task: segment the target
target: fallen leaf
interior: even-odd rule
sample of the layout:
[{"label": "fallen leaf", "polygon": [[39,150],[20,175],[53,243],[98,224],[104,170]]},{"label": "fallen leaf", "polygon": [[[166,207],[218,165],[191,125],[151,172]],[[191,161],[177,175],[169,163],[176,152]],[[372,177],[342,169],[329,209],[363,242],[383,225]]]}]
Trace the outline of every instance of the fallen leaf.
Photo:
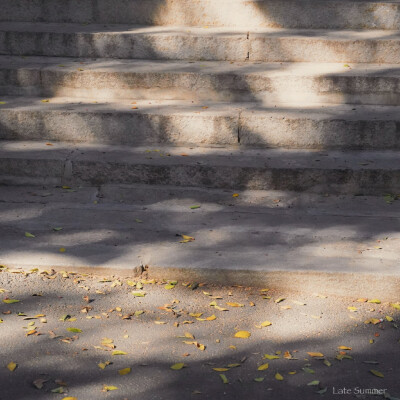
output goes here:
[{"label": "fallen leaf", "polygon": [[82,333],[82,330],[78,328],[76,328],[70,327],[72,328],[67,328],[67,331],[75,333]]},{"label": "fallen leaf", "polygon": [[357,312],[358,309],[355,307],[350,306],[348,307],[347,307],[350,312]]},{"label": "fallen leaf", "polygon": [[374,375],[380,378],[384,378],[384,374],[377,370],[375,370],[371,369],[370,372]]},{"label": "fallen leaf", "polygon": [[280,357],[276,355],[264,354],[263,359],[267,359],[271,360],[275,359],[279,359]]},{"label": "fallen leaf", "polygon": [[232,196],[232,197],[236,198],[234,197],[239,197],[239,194],[238,193],[234,193]]},{"label": "fallen leaf", "polygon": [[215,368],[211,368],[215,371],[220,372],[224,372],[229,370],[229,368],[220,367],[222,368],[217,367]]},{"label": "fallen leaf", "polygon": [[235,333],[234,337],[237,338],[249,338],[251,335],[252,334],[248,331],[239,331]]},{"label": "fallen leaf", "polygon": [[352,348],[347,346],[338,346],[338,349],[345,350],[352,350]]},{"label": "fallen leaf", "polygon": [[189,313],[190,316],[197,318],[201,317],[203,314],[204,313]]},{"label": "fallen leaf", "polygon": [[146,293],[147,292],[131,292],[132,295],[136,297],[145,297]]},{"label": "fallen leaf", "polygon": [[235,307],[244,307],[244,304],[237,303],[233,302],[228,302],[226,303],[228,306]]},{"label": "fallen leaf", "polygon": [[284,297],[280,298],[279,298],[275,300],[275,303],[279,303],[285,300],[287,298],[282,298]]},{"label": "fallen leaf", "polygon": [[393,322],[394,319],[392,317],[388,316],[385,317],[388,322]]},{"label": "fallen leaf", "polygon": [[229,382],[228,378],[223,374],[220,374],[220,377],[224,384],[228,384]]},{"label": "fallen leaf", "polygon": [[275,379],[278,380],[282,381],[283,380],[284,380],[283,376],[279,373],[276,373],[275,375]]},{"label": "fallen leaf", "polygon": [[129,368],[123,368],[125,369],[118,370],[119,375],[126,375],[130,373],[131,372],[131,368],[127,367]]},{"label": "fallen leaf", "polygon": [[201,205],[193,205],[195,206],[190,206],[190,209],[196,209],[201,208]]},{"label": "fallen leaf", "polygon": [[11,304],[20,302],[20,300],[14,299],[4,299],[3,302],[7,304]]},{"label": "fallen leaf", "polygon": [[321,381],[315,380],[314,380],[310,382],[306,385],[311,386],[318,386],[320,382]]},{"label": "fallen leaf", "polygon": [[35,238],[35,235],[32,234],[28,232],[25,232],[25,237],[31,238]]},{"label": "fallen leaf", "polygon": [[267,327],[272,325],[273,324],[269,321],[265,321],[261,323],[262,328],[263,327]]},{"label": "fallen leaf", "polygon": [[118,390],[118,387],[114,386],[103,385],[103,387],[102,391],[106,392],[116,390]]},{"label": "fallen leaf", "polygon": [[194,335],[190,334],[192,333],[186,332],[184,333],[185,337],[192,339],[195,339]]},{"label": "fallen leaf", "polygon": [[265,378],[263,377],[256,377],[258,378],[254,378],[255,383],[256,382],[260,382],[264,381]]},{"label": "fallen leaf", "polygon": [[195,240],[195,238],[190,236],[184,235],[182,234],[181,236],[183,240],[179,242],[182,243],[186,243],[191,242]]},{"label": "fallen leaf", "polygon": [[371,299],[373,300],[368,300],[368,303],[379,304],[381,304],[381,301],[377,299]]},{"label": "fallen leaf", "polygon": [[261,365],[257,368],[260,372],[261,371],[265,370],[269,368],[269,364],[267,363]]},{"label": "fallen leaf", "polygon": [[112,353],[113,356],[118,355],[126,355],[127,353],[123,351],[118,350],[114,350]]},{"label": "fallen leaf", "polygon": [[324,357],[324,355],[322,353],[318,352],[307,352],[307,354],[308,354],[312,357]]},{"label": "fallen leaf", "polygon": [[176,370],[180,370],[185,367],[185,364],[183,363],[175,363],[177,364],[172,364],[174,365],[170,366],[171,369]]},{"label": "fallen leaf", "polygon": [[17,368],[18,364],[14,362],[11,362],[7,365],[7,369],[12,372]]}]

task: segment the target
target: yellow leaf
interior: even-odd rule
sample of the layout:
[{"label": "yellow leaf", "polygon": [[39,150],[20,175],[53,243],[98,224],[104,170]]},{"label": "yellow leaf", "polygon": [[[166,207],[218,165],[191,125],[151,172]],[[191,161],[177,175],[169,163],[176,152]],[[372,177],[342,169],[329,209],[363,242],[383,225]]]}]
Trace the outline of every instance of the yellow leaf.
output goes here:
[{"label": "yellow leaf", "polygon": [[371,368],[370,372],[374,375],[381,378],[384,378],[384,374],[379,371],[375,370],[372,370]]},{"label": "yellow leaf", "polygon": [[285,298],[279,298],[275,300],[275,303],[279,303],[285,300]]},{"label": "yellow leaf", "polygon": [[262,328],[263,327],[266,327],[271,325],[273,324],[269,321],[265,321],[261,323]]},{"label": "yellow leaf", "polygon": [[308,354],[312,357],[324,357],[324,355],[322,353],[318,352],[307,352],[307,354]]},{"label": "yellow leaf", "polygon": [[235,193],[231,196],[234,197],[239,197],[239,194],[237,193]]},{"label": "yellow leaf", "polygon": [[237,349],[236,346],[232,345],[230,345],[229,348],[233,350],[236,350]]},{"label": "yellow leaf", "polygon": [[114,350],[112,353],[112,355],[126,355],[127,353],[123,351],[118,350]]},{"label": "yellow leaf", "polygon": [[58,249],[60,250],[58,251],[62,253],[66,251],[66,249],[62,247],[63,248]]},{"label": "yellow leaf", "polygon": [[261,371],[268,369],[269,365],[270,364],[266,363],[261,365],[257,368],[260,372]]},{"label": "yellow leaf", "polygon": [[368,300],[368,303],[381,304],[381,301],[377,299],[371,299],[373,300]]},{"label": "yellow leaf", "polygon": [[44,99],[42,100],[41,101],[41,102],[46,103],[50,102],[49,101],[49,99]]},{"label": "yellow leaf", "polygon": [[196,318],[197,320],[202,321],[211,321],[216,319],[217,318],[214,314],[206,318]]},{"label": "yellow leaf", "polygon": [[166,322],[162,321],[154,321],[154,323],[159,325],[166,324]]},{"label": "yellow leaf", "polygon": [[107,392],[108,391],[118,390],[118,387],[114,386],[103,385],[103,391]]},{"label": "yellow leaf", "polygon": [[131,372],[131,368],[127,367],[129,368],[123,368],[125,369],[118,370],[119,375],[126,375],[130,373]]},{"label": "yellow leaf", "polygon": [[345,350],[352,350],[352,348],[347,346],[338,346],[338,349]]},{"label": "yellow leaf", "polygon": [[11,362],[7,365],[7,369],[10,369],[8,370],[12,372],[17,368],[17,364],[15,362]]},{"label": "yellow leaf", "polygon": [[195,240],[195,238],[190,236],[185,235],[181,235],[181,236],[183,240],[179,242],[184,243],[191,242]]},{"label": "yellow leaf", "polygon": [[183,363],[175,363],[177,364],[173,364],[170,368],[174,370],[180,370],[185,367],[185,364]]},{"label": "yellow leaf", "polygon": [[220,372],[224,372],[229,370],[229,368],[211,368],[215,371]]},{"label": "yellow leaf", "polygon": [[264,354],[263,359],[267,359],[271,360],[275,359],[279,359],[280,357],[276,355]]},{"label": "yellow leaf", "polygon": [[75,397],[67,396],[69,397],[65,397],[61,400],[79,400]]},{"label": "yellow leaf", "polygon": [[366,302],[369,300],[366,298],[361,298],[357,299],[357,302]]},{"label": "yellow leaf", "polygon": [[391,307],[396,308],[394,309],[400,310],[400,303],[391,303],[391,305],[390,303]]},{"label": "yellow leaf", "polygon": [[190,332],[186,332],[184,333],[185,337],[192,339],[195,339],[194,334],[193,336]]},{"label": "yellow leaf", "polygon": [[249,338],[251,335],[252,334],[248,331],[239,331],[235,333],[234,337],[239,338]]},{"label": "yellow leaf", "polygon": [[392,317],[388,316],[385,317],[387,321],[392,322],[394,319]]},{"label": "yellow leaf", "polygon": [[350,306],[348,307],[347,307],[349,311],[353,312],[357,312],[357,308],[355,307]]},{"label": "yellow leaf", "polygon": [[237,303],[233,302],[228,302],[226,303],[228,306],[235,307],[244,307],[244,304]]},{"label": "yellow leaf", "polygon": [[190,316],[197,318],[201,317],[203,314],[204,313],[189,313]]},{"label": "yellow leaf", "polygon": [[375,325],[381,322],[380,319],[372,318],[370,319],[369,319],[364,322],[365,324],[369,324],[371,323]]},{"label": "yellow leaf", "polygon": [[223,374],[220,374],[220,376],[224,384],[228,384],[229,382],[228,378]]},{"label": "yellow leaf", "polygon": [[284,380],[283,376],[279,373],[276,373],[275,375],[275,379],[278,380],[282,381],[283,380]]},{"label": "yellow leaf", "polygon": [[297,371],[289,371],[288,374],[293,375],[297,373]]}]

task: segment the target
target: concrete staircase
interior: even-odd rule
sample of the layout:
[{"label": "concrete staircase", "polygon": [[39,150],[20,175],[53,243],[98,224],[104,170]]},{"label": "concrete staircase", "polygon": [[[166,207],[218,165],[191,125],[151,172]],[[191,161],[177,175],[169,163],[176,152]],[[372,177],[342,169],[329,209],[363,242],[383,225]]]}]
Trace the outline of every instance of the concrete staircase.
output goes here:
[{"label": "concrete staircase", "polygon": [[[352,201],[350,195],[374,196],[397,195],[400,191],[400,1],[302,0],[62,0],[2,0],[0,20],[0,184],[9,185],[85,186],[124,185],[135,191],[141,184],[180,188],[191,187],[230,191],[253,190],[313,193],[317,195],[345,195],[347,204]],[[367,200],[367,204],[387,206],[384,201]],[[368,239],[375,239],[376,232],[372,232]],[[291,260],[296,269],[296,255]],[[305,269],[304,256],[300,268]]]}]

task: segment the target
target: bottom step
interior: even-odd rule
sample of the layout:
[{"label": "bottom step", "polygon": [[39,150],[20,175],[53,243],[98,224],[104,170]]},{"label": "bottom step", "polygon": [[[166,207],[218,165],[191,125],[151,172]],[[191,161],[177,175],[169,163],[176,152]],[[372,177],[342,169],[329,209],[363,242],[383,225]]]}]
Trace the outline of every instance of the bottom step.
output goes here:
[{"label": "bottom step", "polygon": [[183,147],[127,147],[104,145],[38,142],[0,141],[0,184],[14,185],[18,184],[87,185],[118,184],[163,184],[181,186],[220,188],[234,190],[250,189],[259,190],[286,190],[322,193],[378,195],[400,193],[400,164],[397,151],[351,151],[347,152],[273,149],[248,149],[237,146],[220,148],[200,147],[193,148]]},{"label": "bottom step", "polygon": [[[73,270],[78,268],[110,274],[133,275],[136,266],[147,265],[149,275],[171,279],[206,280],[221,284],[266,285],[282,289],[298,289],[337,294],[359,291],[362,296],[397,297],[400,280],[398,264],[400,249],[400,199],[388,204],[383,197],[325,196],[303,193],[264,191],[244,191],[234,198],[231,191],[142,185],[107,185],[95,188],[90,187],[67,189],[48,187],[0,187],[0,265],[30,269],[35,267]],[[194,241],[181,244],[182,234],[194,237]],[[27,232],[35,237],[26,237]]]}]

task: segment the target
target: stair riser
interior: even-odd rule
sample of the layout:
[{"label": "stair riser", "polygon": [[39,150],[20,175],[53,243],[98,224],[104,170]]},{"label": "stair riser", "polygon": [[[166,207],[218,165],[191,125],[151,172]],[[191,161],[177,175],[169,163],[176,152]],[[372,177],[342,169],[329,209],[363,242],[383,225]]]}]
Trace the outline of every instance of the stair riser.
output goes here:
[{"label": "stair riser", "polygon": [[66,184],[74,186],[82,185],[123,184],[154,184],[228,189],[235,190],[245,189],[264,190],[283,190],[306,191],[318,193],[381,195],[385,193],[400,193],[400,170],[389,171],[376,169],[359,171],[342,169],[315,169],[311,168],[285,169],[253,168],[240,166],[234,167],[198,165],[154,165],[107,162],[71,161],[68,165],[68,176],[59,173],[64,167],[64,163],[60,161],[44,160],[33,160],[28,157],[23,160],[19,159],[4,158],[0,159],[0,184],[53,184],[57,185]]},{"label": "stair riser", "polygon": [[177,113],[170,109],[161,114],[137,110],[100,112],[90,111],[85,112],[52,110],[44,111],[36,111],[4,109],[0,110],[0,140],[50,140],[70,142],[103,143],[118,145],[157,145],[161,144],[220,145],[237,144],[264,147],[275,147],[313,149],[368,149],[372,150],[385,149],[400,149],[400,120],[358,120],[335,117],[329,118],[283,116],[275,113],[243,111],[214,113],[202,110],[200,106],[198,111]]},{"label": "stair riser", "polygon": [[58,3],[51,0],[3,0],[0,19],[9,21],[97,23],[170,25],[195,26],[269,27],[327,29],[400,29],[400,5],[395,3],[348,1],[287,1],[281,2],[274,0],[252,1],[239,1],[221,0],[217,2],[208,0],[126,0],[117,2],[110,0],[69,0]]},{"label": "stair riser", "polygon": [[7,55],[55,56],[68,57],[145,59],[186,60],[204,60],[219,61],[223,60],[240,61],[244,60],[270,62],[322,62],[355,63],[383,63],[400,64],[400,38],[382,39],[350,40],[330,38],[306,37],[278,37],[262,34],[250,34],[249,39],[243,34],[198,35],[194,34],[188,35],[169,33],[158,34],[112,33],[107,32],[97,33],[18,32],[0,32],[0,54]]},{"label": "stair riser", "polygon": [[[0,69],[0,93],[7,95],[86,98],[99,100],[126,99],[219,101],[228,102],[257,102],[267,105],[272,105],[284,103],[297,105],[325,103],[344,104],[400,105],[400,77],[364,76],[341,76],[340,73],[317,77],[297,76],[292,75],[273,77],[254,74],[235,74],[161,73],[107,72],[77,71],[66,71],[61,67],[53,70],[47,69]],[[81,66],[89,70],[91,66]],[[343,66],[343,74],[347,71]]]}]

